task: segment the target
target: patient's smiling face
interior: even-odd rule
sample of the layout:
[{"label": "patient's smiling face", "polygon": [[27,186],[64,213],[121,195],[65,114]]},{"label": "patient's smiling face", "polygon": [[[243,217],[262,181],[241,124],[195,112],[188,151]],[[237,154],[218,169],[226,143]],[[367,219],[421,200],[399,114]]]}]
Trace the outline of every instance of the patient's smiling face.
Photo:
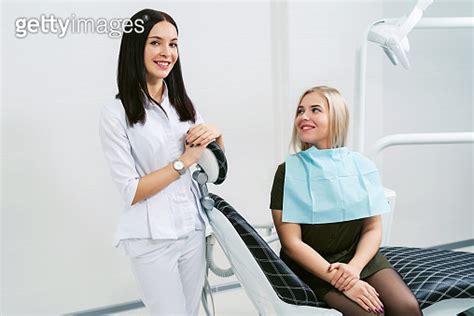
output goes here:
[{"label": "patient's smiling face", "polygon": [[301,141],[315,146],[319,149],[326,149],[330,148],[329,139],[329,106],[325,97],[316,92],[312,92],[303,97],[300,104],[297,109],[295,124],[298,137]]}]

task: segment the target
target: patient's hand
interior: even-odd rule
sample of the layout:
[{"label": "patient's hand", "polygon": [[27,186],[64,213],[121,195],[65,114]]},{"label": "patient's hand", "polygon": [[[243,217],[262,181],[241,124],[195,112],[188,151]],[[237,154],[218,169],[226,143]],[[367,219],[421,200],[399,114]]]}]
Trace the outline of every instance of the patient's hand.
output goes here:
[{"label": "patient's hand", "polygon": [[346,291],[353,287],[360,278],[360,270],[357,268],[348,264],[336,262],[331,264],[328,269],[328,273],[336,269],[338,270],[330,282],[332,286],[333,286],[340,291]]},{"label": "patient's hand", "polygon": [[376,313],[382,313],[384,308],[382,303],[379,298],[379,294],[376,291],[371,285],[364,281],[358,280],[352,288],[343,292],[342,293],[362,307],[365,311]]}]

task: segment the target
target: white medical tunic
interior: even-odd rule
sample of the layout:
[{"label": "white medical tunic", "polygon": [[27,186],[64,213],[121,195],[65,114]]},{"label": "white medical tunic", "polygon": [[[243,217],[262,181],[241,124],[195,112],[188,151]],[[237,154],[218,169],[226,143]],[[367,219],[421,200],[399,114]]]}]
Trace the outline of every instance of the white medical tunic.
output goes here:
[{"label": "white medical tunic", "polygon": [[[116,246],[120,245],[120,240],[133,238],[176,239],[194,230],[203,230],[208,222],[199,202],[200,195],[196,185],[192,180],[189,168],[184,174],[154,195],[131,205],[136,192],[140,177],[144,176],[164,167],[180,157],[184,151],[184,144],[187,132],[193,123],[189,121],[181,123],[177,112],[170,104],[166,87],[160,109],[156,104],[149,102],[145,105],[146,119],[145,124],[137,123],[130,128],[127,124],[127,117],[121,101],[117,99],[102,109],[100,120],[100,137],[105,157],[110,169],[111,176],[123,199],[124,206],[120,216],[114,244]],[[201,117],[197,111],[196,124],[204,123]]]}]

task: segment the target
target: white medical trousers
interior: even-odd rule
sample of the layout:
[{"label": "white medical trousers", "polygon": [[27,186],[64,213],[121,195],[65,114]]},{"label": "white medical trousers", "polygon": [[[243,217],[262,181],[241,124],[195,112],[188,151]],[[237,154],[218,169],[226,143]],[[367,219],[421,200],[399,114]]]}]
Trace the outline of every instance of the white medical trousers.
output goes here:
[{"label": "white medical trousers", "polygon": [[141,290],[143,302],[151,315],[198,315],[202,290],[205,278],[205,232],[196,230],[176,240],[129,239],[123,241],[125,251],[130,258],[133,272]]}]

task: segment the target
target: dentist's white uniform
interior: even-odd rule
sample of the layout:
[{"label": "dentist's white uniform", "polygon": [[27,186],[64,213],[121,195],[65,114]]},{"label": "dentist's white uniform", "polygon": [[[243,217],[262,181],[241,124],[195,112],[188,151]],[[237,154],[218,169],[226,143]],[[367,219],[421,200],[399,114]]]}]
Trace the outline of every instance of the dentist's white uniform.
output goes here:
[{"label": "dentist's white uniform", "polygon": [[[128,127],[125,111],[119,98],[102,109],[100,121],[100,136],[104,152],[112,177],[124,200],[124,206],[120,217],[114,245],[122,247],[130,258],[133,271],[143,294],[143,301],[152,315],[198,315],[200,298],[205,276],[205,227],[208,222],[199,202],[199,192],[192,180],[189,170],[158,193],[133,205],[131,203],[135,195],[140,177],[144,176],[167,165],[180,157],[184,151],[184,143],[188,129],[194,124],[190,122],[181,122],[178,115],[169,102],[166,85],[161,105],[166,114],[155,104],[149,103],[145,105],[146,117],[145,124],[137,123],[132,127]],[[197,114],[196,124],[203,123],[202,118]]]}]

